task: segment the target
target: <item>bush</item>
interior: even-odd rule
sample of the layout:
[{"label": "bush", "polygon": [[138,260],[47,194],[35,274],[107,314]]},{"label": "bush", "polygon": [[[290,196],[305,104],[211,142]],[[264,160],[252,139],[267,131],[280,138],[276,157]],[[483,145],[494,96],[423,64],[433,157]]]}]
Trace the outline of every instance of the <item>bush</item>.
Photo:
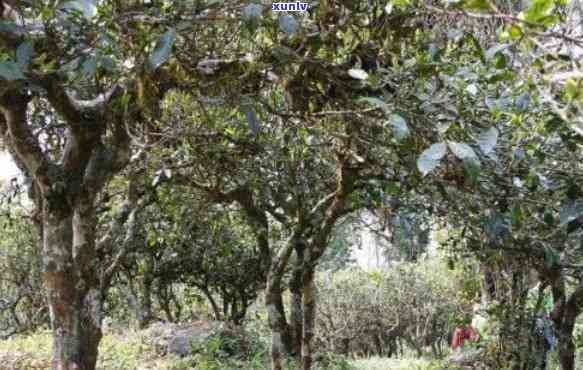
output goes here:
[{"label": "bush", "polygon": [[48,310],[45,301],[40,254],[40,246],[37,231],[30,219],[26,217],[24,209],[0,215],[0,228],[2,235],[0,242],[0,339],[9,337],[15,334],[32,332],[44,324],[48,324]]},{"label": "bush", "polygon": [[317,340],[322,351],[344,354],[379,355],[392,356],[406,349],[415,351],[416,356],[421,356],[427,353],[429,348],[433,356],[440,357],[448,346],[450,334],[463,315],[464,307],[462,301],[457,299],[459,288],[458,281],[452,278],[452,272],[439,260],[427,260],[415,264],[403,262],[393,264],[388,268],[381,271],[367,272],[354,268],[323,276],[318,280],[319,298],[317,321]]}]

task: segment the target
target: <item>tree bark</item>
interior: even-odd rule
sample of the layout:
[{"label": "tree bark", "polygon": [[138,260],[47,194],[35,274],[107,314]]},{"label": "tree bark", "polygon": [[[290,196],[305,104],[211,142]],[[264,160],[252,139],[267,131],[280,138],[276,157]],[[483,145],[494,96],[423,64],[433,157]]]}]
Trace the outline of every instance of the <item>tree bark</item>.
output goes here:
[{"label": "tree bark", "polygon": [[269,323],[272,335],[271,358],[272,362],[272,370],[282,370],[281,360],[282,354],[291,354],[292,342],[289,326],[286,319],[282,297],[281,283],[287,264],[301,233],[300,229],[296,228],[288,240],[279,251],[271,263],[266,283],[265,301]]},{"label": "tree bark", "polygon": [[314,279],[315,270],[313,266],[309,266],[304,269],[303,277],[302,298],[303,327],[302,344],[302,362],[303,370],[310,370],[313,362],[312,353],[312,341],[314,334],[315,313],[316,303]]},{"label": "tree bark", "polygon": [[290,308],[290,334],[292,338],[292,349],[293,353],[300,357],[302,344],[303,328],[302,298],[303,280],[304,254],[304,244],[298,244],[295,249],[296,260],[295,260],[289,287],[291,297]]},{"label": "tree bark", "polygon": [[136,318],[140,329],[144,329],[148,326],[152,319],[152,282],[150,279],[146,278],[144,282],[144,287],[143,296],[138,298],[138,305]]},{"label": "tree bark", "polygon": [[79,270],[77,287],[80,298],[80,316],[81,356],[83,369],[94,369],[97,362],[98,348],[102,335],[103,307],[104,296],[106,287],[102,286],[98,273],[99,269],[95,245],[96,237],[97,220],[94,201],[95,193],[81,195],[73,216],[73,260]]},{"label": "tree bark", "polygon": [[580,314],[583,308],[583,284],[579,284],[571,295],[567,297],[565,286],[565,279],[558,267],[548,272],[547,276],[551,283],[554,306],[551,316],[554,324],[557,336],[559,359],[560,365],[562,370],[575,370],[575,347],[573,339],[573,333],[576,319]]},{"label": "tree bark", "polygon": [[42,150],[38,137],[34,135],[28,122],[27,111],[30,97],[18,90],[8,90],[0,98],[0,110],[3,114],[0,123],[3,138],[19,166],[33,181],[35,207],[42,213],[42,263],[54,341],[52,369],[58,370],[95,370],[99,343],[102,335],[101,331],[103,296],[106,286],[100,279],[99,266],[95,245],[96,231],[95,200],[108,178],[125,166],[129,160],[129,137],[119,122],[114,123],[112,135],[112,148],[108,149],[99,141],[107,128],[100,109],[105,107],[91,101],[81,103],[71,100],[58,80],[47,79],[39,82],[47,91],[47,98],[54,109],[63,117],[67,124],[66,144],[57,163]]},{"label": "tree bark", "polygon": [[489,267],[486,262],[480,262],[480,272],[482,275],[481,287],[482,295],[482,304],[486,304],[496,298],[496,292],[494,275]]},{"label": "tree bark", "polygon": [[198,285],[197,286],[203,293],[204,294],[211,305],[213,312],[215,320],[219,321],[223,321],[222,314],[222,313],[217,303],[212,294],[208,289],[206,286]]},{"label": "tree bark", "polygon": [[272,360],[272,370],[282,370],[281,359],[283,354],[291,354],[292,342],[289,326],[286,319],[282,297],[280,283],[277,279],[271,279],[268,277],[265,301],[268,317],[268,319],[272,334],[271,358]]},{"label": "tree bark", "polygon": [[559,359],[562,370],[575,370],[575,347],[573,339],[573,333],[575,322],[577,315],[573,310],[567,309],[564,314],[562,322],[557,334]]},{"label": "tree bark", "polygon": [[102,336],[101,325],[102,319],[101,315],[103,299],[98,280],[89,264],[96,262],[87,251],[92,249],[93,221],[80,211],[71,212],[67,207],[57,210],[53,210],[45,208],[44,214],[43,259],[45,279],[47,284],[48,298],[54,342],[52,367],[56,370],[94,370],[97,362],[98,346]]},{"label": "tree bark", "polygon": [[152,273],[154,263],[152,255],[147,255],[145,263],[146,264],[144,273],[143,288],[143,294],[141,298],[139,306],[138,318],[138,325],[140,329],[144,329],[149,325],[152,320],[153,315],[152,312],[152,301],[153,271]]},{"label": "tree bark", "polygon": [[302,368],[305,370],[311,369],[313,360],[312,341],[314,334],[314,327],[316,311],[316,302],[314,278],[315,272],[315,266],[323,254],[327,246],[335,224],[341,216],[348,211],[344,208],[347,197],[353,192],[356,173],[355,169],[350,167],[348,161],[345,156],[338,154],[337,165],[337,182],[336,191],[330,196],[325,197],[310,213],[307,219],[311,219],[319,208],[329,204],[325,211],[318,228],[312,231],[314,233],[306,238],[309,242],[304,251],[304,259],[302,281],[302,310],[303,320],[302,351]]},{"label": "tree bark", "polygon": [[75,277],[72,258],[72,213],[59,214],[45,209],[44,219],[43,254],[43,265],[48,296],[48,302],[53,332],[53,369],[71,369],[80,368],[80,333],[79,320],[80,312],[76,304]]}]

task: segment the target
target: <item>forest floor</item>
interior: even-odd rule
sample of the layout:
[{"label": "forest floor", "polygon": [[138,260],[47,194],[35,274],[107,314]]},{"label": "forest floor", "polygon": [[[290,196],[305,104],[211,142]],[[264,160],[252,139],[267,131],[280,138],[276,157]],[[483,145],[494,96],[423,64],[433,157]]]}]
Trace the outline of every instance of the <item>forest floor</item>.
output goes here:
[{"label": "forest floor", "polygon": [[371,358],[351,360],[350,363],[355,369],[370,370],[425,370],[431,368],[430,362],[425,360],[411,359],[393,359],[375,357]]},{"label": "forest floor", "polygon": [[[103,370],[121,369],[126,370],[184,370],[188,369],[207,370],[266,370],[265,356],[258,355],[256,360],[248,363],[238,363],[236,367],[230,362],[210,361],[197,356],[183,358],[173,355],[159,355],[141,332],[129,330],[122,333],[106,333],[101,343],[98,369]],[[0,341],[0,370],[16,370],[49,369],[51,354],[51,334],[47,331],[40,331],[34,334],[26,336],[17,336],[8,340]],[[342,370],[417,370],[440,369],[426,360],[408,359],[392,359],[374,357],[348,360],[338,365],[324,366],[317,369]],[[295,369],[297,365],[289,364],[288,369]]]}]

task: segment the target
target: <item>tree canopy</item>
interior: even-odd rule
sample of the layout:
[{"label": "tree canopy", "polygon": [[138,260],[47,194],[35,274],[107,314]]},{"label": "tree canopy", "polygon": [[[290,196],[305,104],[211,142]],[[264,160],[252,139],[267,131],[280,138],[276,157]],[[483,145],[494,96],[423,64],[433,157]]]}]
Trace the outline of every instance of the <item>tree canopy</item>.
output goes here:
[{"label": "tree canopy", "polygon": [[[317,266],[342,254],[343,227],[369,211],[384,223],[380,229],[401,252],[388,255],[414,262],[428,249],[431,229],[440,224],[448,235],[444,245],[452,264],[472,259],[483,274],[481,301],[487,301],[503,327],[498,338],[517,344],[529,336],[529,317],[542,313],[540,305],[529,306],[525,296],[535,280],[541,297],[549,290],[562,370],[575,369],[574,325],[583,308],[583,286],[580,280],[583,215],[581,148],[583,141],[581,70],[581,6],[578,1],[534,0],[528,3],[477,0],[439,2],[408,0],[370,1],[323,0],[310,3],[305,13],[274,12],[266,2],[206,0],[172,1],[136,1],[94,0],[48,1],[0,0],[0,128],[2,144],[22,172],[31,207],[7,207],[28,221],[10,225],[0,261],[10,271],[0,279],[0,288],[9,298],[0,302],[9,313],[0,317],[18,330],[48,317],[54,342],[53,369],[95,369],[109,299],[128,290],[142,326],[154,319],[152,305],[158,304],[169,321],[179,321],[184,309],[174,290],[185,286],[209,301],[216,319],[242,323],[250,306],[262,295],[271,334],[271,367],[282,370],[282,357],[298,358],[305,370],[314,368],[314,337],[321,324],[317,307]],[[444,340],[435,331],[453,323],[421,310],[398,334],[416,342]],[[529,350],[495,352],[496,366],[530,366]],[[424,336],[410,333],[422,317],[436,326]],[[31,270],[25,288],[1,283]],[[391,289],[400,290],[390,279],[408,279],[412,269],[381,279]],[[19,318],[16,308],[20,299],[29,299],[27,319]],[[435,310],[463,310],[450,301]],[[405,304],[421,299],[412,287]],[[332,286],[324,305],[335,306]],[[43,289],[47,306],[33,291]],[[452,294],[450,285],[436,288]]]}]

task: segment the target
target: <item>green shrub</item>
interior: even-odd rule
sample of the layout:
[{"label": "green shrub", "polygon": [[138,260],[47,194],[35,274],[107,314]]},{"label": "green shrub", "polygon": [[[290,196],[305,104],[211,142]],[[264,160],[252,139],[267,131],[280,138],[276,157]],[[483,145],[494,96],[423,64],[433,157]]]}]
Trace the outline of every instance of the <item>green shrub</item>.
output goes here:
[{"label": "green shrub", "polygon": [[[23,210],[14,209],[0,216],[0,231],[2,235],[0,239],[0,340],[15,334],[30,333],[48,324],[48,311],[45,300],[40,253],[40,248],[38,230],[30,219],[26,217]],[[1,207],[0,211],[7,211]]]},{"label": "green shrub", "polygon": [[412,349],[418,357],[430,351],[433,356],[442,356],[448,346],[450,334],[463,315],[465,306],[458,297],[460,290],[460,283],[441,260],[433,259],[413,264],[404,262],[392,264],[390,268],[378,271],[366,272],[356,268],[344,270],[321,277],[318,283],[319,295],[317,322],[317,339],[319,347],[324,351],[343,354],[380,355],[390,356]]}]

